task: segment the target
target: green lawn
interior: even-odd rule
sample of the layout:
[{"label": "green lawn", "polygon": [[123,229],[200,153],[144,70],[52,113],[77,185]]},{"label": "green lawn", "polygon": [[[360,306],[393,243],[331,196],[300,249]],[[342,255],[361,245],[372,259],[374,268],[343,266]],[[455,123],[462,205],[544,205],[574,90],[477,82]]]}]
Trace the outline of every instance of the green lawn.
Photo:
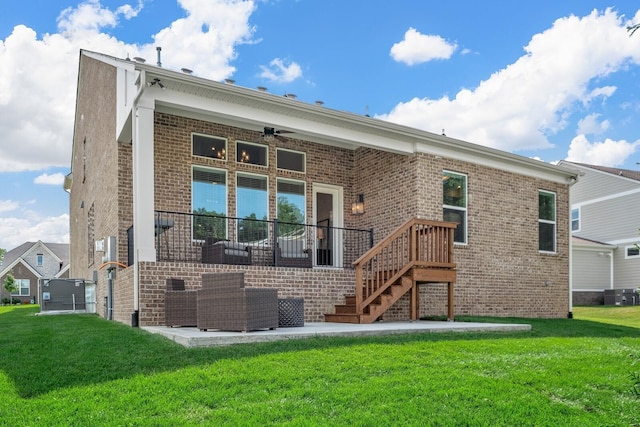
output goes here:
[{"label": "green lawn", "polygon": [[187,349],[155,335],[88,315],[32,316],[38,308],[28,307],[0,307],[0,425],[15,426],[165,426],[204,425],[220,426],[287,425],[389,426],[393,425],[438,426],[619,426],[640,425],[640,401],[631,391],[634,382],[630,374],[640,371],[640,307],[575,308],[574,319],[545,320],[466,318],[473,321],[531,322],[531,332],[430,334],[361,338],[319,338],[204,349]]}]

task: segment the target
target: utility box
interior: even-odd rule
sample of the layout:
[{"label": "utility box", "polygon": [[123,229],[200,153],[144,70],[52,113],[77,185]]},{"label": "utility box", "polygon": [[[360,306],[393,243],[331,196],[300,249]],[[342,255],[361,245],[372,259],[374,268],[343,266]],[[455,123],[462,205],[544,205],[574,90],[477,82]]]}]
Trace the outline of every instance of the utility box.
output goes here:
[{"label": "utility box", "polygon": [[604,290],[604,305],[610,305],[627,306],[640,305],[640,296],[636,289],[615,289],[611,290]]}]

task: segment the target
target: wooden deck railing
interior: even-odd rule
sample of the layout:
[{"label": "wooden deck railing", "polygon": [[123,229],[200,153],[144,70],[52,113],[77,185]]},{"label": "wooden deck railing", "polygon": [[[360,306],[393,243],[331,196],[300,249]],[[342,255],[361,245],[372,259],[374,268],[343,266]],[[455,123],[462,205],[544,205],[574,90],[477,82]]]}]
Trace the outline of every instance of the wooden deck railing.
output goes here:
[{"label": "wooden deck railing", "polygon": [[386,238],[378,243],[353,263],[355,268],[356,276],[356,311],[360,312],[391,285],[411,269],[417,267],[440,269],[455,269],[453,245],[456,223],[435,221],[413,218],[400,226]]}]

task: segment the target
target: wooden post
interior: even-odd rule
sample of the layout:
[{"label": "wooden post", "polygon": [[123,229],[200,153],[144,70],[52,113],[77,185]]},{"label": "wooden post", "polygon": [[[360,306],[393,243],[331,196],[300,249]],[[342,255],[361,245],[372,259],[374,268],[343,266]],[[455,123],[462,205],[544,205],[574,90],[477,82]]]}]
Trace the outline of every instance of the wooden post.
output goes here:
[{"label": "wooden post", "polygon": [[454,282],[448,282],[448,321],[454,321]]},{"label": "wooden post", "polygon": [[410,296],[410,321],[417,321],[419,314],[419,289],[416,281],[405,277],[401,280],[412,280],[412,284]]}]

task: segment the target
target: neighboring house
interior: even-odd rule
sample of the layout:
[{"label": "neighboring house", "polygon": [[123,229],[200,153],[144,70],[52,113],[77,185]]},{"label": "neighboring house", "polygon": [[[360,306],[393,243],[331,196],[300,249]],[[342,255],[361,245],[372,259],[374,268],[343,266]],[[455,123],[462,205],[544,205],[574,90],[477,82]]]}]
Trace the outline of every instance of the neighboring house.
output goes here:
[{"label": "neighboring house", "polygon": [[[203,272],[244,271],[247,286],[277,288],[281,297],[304,297],[305,321],[369,321],[444,314],[539,317],[565,317],[571,313],[569,279],[569,184],[576,180],[577,171],[362,115],[338,111],[285,96],[197,77],[186,70],[179,72],[133,60],[125,60],[83,50],[80,54],[72,165],[64,186],[70,193],[71,276],[97,280],[97,301],[106,300],[113,320],[136,325],[164,325],[165,280],[172,277],[184,279],[188,289],[198,289]],[[350,316],[324,317],[344,311],[345,295],[356,295],[349,303]]]},{"label": "neighboring house", "polygon": [[561,165],[579,170],[583,174],[575,185],[571,186],[571,227],[573,239],[572,260],[572,277],[573,303],[577,305],[603,304],[604,298],[604,291],[612,289],[637,289],[640,285],[640,251],[636,245],[640,243],[640,172],[622,169],[562,161]]},{"label": "neighboring house", "polygon": [[19,299],[23,302],[38,302],[38,280],[44,278],[69,278],[69,244],[39,242],[27,242],[5,253],[0,269],[0,282],[2,286],[0,290],[0,300],[10,297],[4,287],[5,279],[10,272],[15,279],[18,290],[11,298]]}]

